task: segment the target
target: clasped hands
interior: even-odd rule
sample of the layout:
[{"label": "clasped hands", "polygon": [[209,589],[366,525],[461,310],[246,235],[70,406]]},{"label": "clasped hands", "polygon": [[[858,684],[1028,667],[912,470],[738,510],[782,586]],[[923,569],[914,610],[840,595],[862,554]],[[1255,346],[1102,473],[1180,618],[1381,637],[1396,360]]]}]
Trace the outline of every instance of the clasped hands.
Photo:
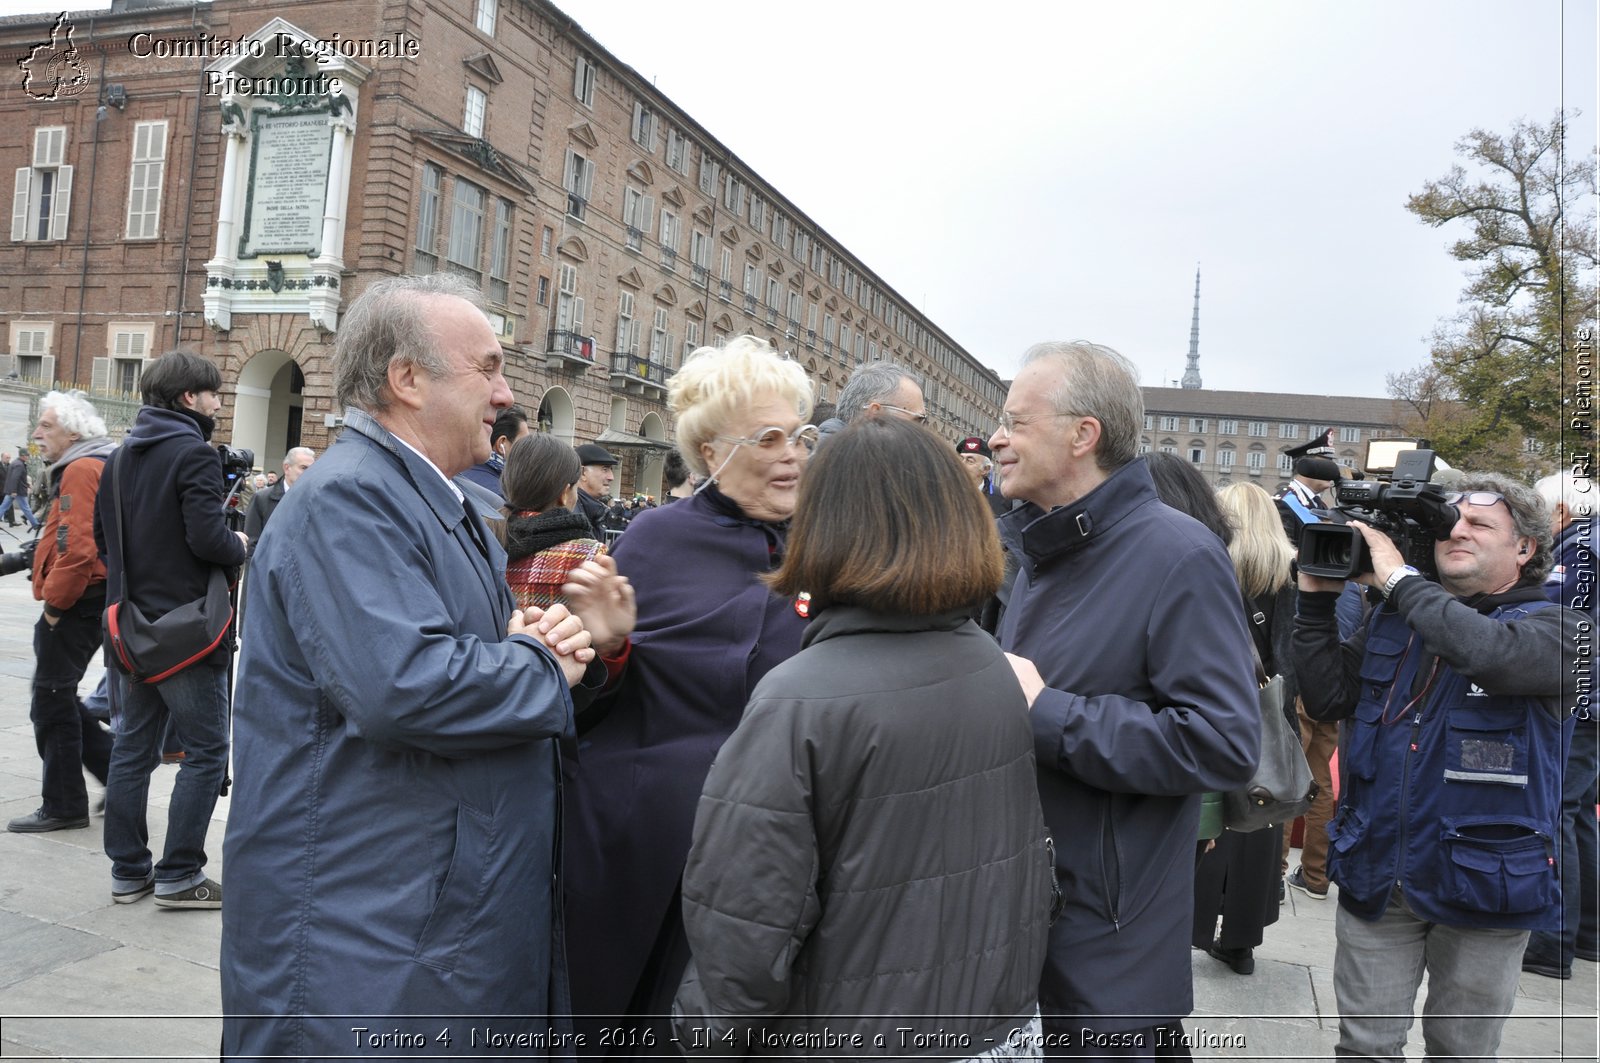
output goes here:
[{"label": "clasped hands", "polygon": [[507,628],[508,635],[523,635],[539,640],[552,650],[570,687],[578,684],[595,656],[616,656],[636,623],[634,592],[630,582],[618,572],[615,561],[604,554],[573,569],[561,591],[567,602],[544,609],[532,607],[514,612]]}]

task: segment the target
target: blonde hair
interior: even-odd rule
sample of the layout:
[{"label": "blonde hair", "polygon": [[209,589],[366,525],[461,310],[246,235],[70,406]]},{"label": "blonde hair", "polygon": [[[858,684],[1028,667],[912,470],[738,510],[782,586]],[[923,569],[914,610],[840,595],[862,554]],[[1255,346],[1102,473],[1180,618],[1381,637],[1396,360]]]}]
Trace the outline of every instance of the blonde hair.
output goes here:
[{"label": "blonde hair", "polygon": [[1240,586],[1246,596],[1252,598],[1276,592],[1289,582],[1294,552],[1272,497],[1255,482],[1237,482],[1221,488],[1218,493],[1219,503],[1236,532],[1227,548]]},{"label": "blonde hair", "polygon": [[719,347],[702,347],[693,352],[669,382],[667,400],[670,411],[675,415],[677,443],[684,460],[695,473],[705,477],[710,471],[699,448],[725,429],[737,414],[769,394],[791,404],[802,421],[811,413],[813,386],[800,364],[783,357],[766,341],[744,334]]}]

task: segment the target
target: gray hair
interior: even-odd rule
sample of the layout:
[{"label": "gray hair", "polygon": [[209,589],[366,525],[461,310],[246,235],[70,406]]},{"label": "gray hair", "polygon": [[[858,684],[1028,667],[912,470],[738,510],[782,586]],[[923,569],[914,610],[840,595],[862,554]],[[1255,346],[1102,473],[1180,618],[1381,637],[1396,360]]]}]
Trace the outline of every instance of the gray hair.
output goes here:
[{"label": "gray hair", "polygon": [[350,306],[341,320],[334,351],[334,387],[336,403],[373,412],[384,410],[391,400],[387,388],[389,366],[407,363],[418,367],[430,377],[438,380],[451,371],[429,324],[429,311],[435,299],[452,297],[461,299],[482,311],[482,294],[461,278],[447,272],[427,275],[390,277],[372,284]]},{"label": "gray hair", "polygon": [[82,439],[92,439],[106,436],[108,432],[106,424],[82,390],[48,392],[39,402],[41,416],[45,410],[53,410],[59,423],[70,434]]},{"label": "gray hair", "polygon": [[1584,481],[1589,485],[1588,490],[1580,490],[1577,478],[1569,470],[1542,478],[1534,485],[1534,489],[1552,512],[1558,503],[1564,504],[1570,518],[1577,520],[1587,519],[1594,516],[1596,507],[1595,491],[1592,481]]},{"label": "gray hair", "polygon": [[1537,585],[1543,582],[1553,566],[1552,541],[1552,522],[1549,508],[1535,490],[1507,476],[1491,473],[1468,473],[1453,488],[1462,492],[1485,490],[1500,493],[1512,517],[1514,534],[1520,537],[1531,537],[1535,542],[1534,552],[1521,569],[1520,585]]},{"label": "gray hair", "polygon": [[858,367],[839,395],[835,416],[846,423],[854,422],[872,402],[881,404],[892,397],[902,381],[909,379],[921,390],[924,382],[922,376],[913,371],[889,361],[882,360]]},{"label": "gray hair", "polygon": [[290,449],[286,452],[282,462],[283,467],[286,471],[293,460],[299,455],[304,455],[310,458],[314,461],[315,457],[315,453],[311,448],[302,446],[297,446]]},{"label": "gray hair", "polygon": [[1024,353],[1021,364],[1025,366],[1042,359],[1052,359],[1062,370],[1061,383],[1049,397],[1055,412],[1076,417],[1093,417],[1101,423],[1101,434],[1095,455],[1096,464],[1102,471],[1111,472],[1131,462],[1137,455],[1144,410],[1143,396],[1138,381],[1138,370],[1128,358],[1108,347],[1086,341],[1053,341],[1034,345]]}]

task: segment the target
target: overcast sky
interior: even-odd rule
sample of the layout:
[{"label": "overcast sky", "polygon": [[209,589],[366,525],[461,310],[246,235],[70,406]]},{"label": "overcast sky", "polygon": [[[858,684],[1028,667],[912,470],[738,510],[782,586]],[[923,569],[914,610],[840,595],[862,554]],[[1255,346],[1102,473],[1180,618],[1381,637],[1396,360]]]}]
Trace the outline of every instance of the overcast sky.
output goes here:
[{"label": "overcast sky", "polygon": [[[558,5],[622,61],[635,68],[975,356],[1008,377],[1031,342],[1084,337],[1117,347],[1140,364],[1145,384],[1171,384],[1185,369],[1196,264],[1202,268],[1200,368],[1207,388],[1383,396],[1385,373],[1423,363],[1431,328],[1455,309],[1464,271],[1446,252],[1458,231],[1428,229],[1403,209],[1407,196],[1451,167],[1454,143],[1474,126],[1504,132],[1518,117],[1546,121],[1562,106],[1581,109],[1570,149],[1592,150],[1597,140],[1595,0],[1270,0],[988,1],[967,5],[900,0],[808,0],[803,5],[734,0],[557,0]],[[0,13],[43,10],[37,0],[0,0]]]}]

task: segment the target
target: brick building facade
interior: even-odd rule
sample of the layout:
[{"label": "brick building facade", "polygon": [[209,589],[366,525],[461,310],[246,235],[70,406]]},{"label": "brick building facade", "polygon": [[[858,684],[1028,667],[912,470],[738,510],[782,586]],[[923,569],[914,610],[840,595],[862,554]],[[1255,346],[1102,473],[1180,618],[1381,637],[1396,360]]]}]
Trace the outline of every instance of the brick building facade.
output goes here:
[{"label": "brick building facade", "polygon": [[321,450],[340,415],[331,402],[331,350],[341,308],[376,276],[450,269],[480,285],[507,354],[507,375],[520,403],[548,429],[576,443],[598,438],[625,458],[620,488],[658,494],[660,460],[671,435],[664,384],[690,349],[747,332],[766,338],[807,367],[821,399],[834,399],[855,365],[883,357],[923,372],[932,425],[950,440],[991,430],[1004,397],[1004,384],[700,125],[545,0],[294,0],[269,6],[234,0],[178,5],[121,0],[105,12],[0,19],[0,68],[23,71],[0,88],[0,168],[15,173],[11,238],[0,242],[0,373],[103,390],[135,389],[143,360],[180,344],[217,360],[226,381],[219,437],[255,449],[267,468],[298,442]]}]

